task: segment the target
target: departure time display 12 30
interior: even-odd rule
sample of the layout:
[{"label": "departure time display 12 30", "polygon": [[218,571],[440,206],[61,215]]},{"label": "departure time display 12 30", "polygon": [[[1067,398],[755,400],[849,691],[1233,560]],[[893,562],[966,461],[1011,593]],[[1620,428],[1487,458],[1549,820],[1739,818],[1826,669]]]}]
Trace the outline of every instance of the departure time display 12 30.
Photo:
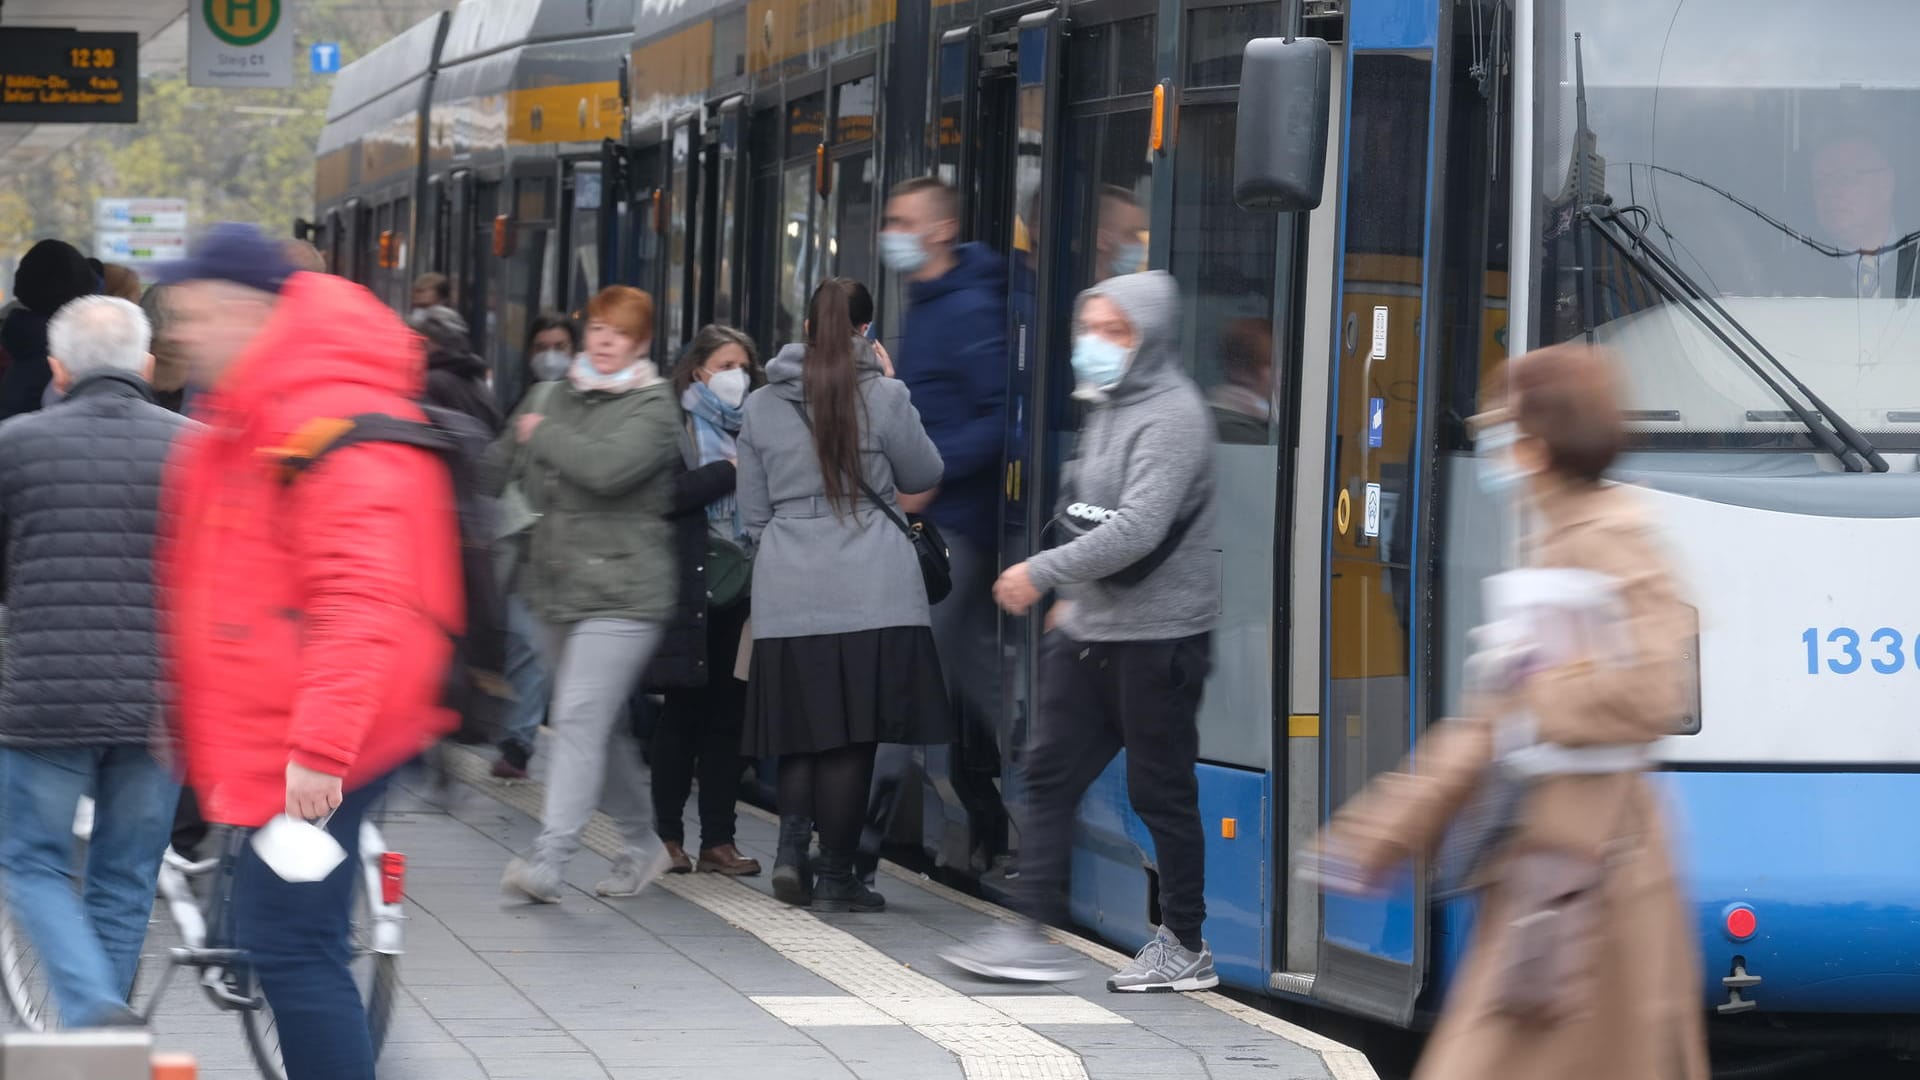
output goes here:
[{"label": "departure time display 12 30", "polygon": [[102,33],[55,29],[8,28],[0,37],[0,122],[27,123],[136,123],[138,116],[138,35],[130,33]]}]

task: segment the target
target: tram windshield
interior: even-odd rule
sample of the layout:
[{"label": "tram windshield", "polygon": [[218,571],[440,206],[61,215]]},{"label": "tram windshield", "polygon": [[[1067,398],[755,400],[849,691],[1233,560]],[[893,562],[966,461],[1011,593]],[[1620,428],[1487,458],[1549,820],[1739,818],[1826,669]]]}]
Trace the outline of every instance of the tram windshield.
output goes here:
[{"label": "tram windshield", "polygon": [[[1880,449],[1920,449],[1920,139],[1920,68],[1911,58],[1911,42],[1920,36],[1920,3],[1906,0],[1641,0],[1540,0],[1537,45],[1541,137],[1534,154],[1541,265],[1538,316],[1542,343],[1586,335],[1618,349],[1629,370],[1628,418],[1640,446],[1699,447],[1810,446],[1805,425],[1746,361],[1763,362],[1742,329]],[[1607,205],[1714,303],[1681,304],[1647,264],[1617,248],[1623,228],[1582,225],[1584,208]]]}]

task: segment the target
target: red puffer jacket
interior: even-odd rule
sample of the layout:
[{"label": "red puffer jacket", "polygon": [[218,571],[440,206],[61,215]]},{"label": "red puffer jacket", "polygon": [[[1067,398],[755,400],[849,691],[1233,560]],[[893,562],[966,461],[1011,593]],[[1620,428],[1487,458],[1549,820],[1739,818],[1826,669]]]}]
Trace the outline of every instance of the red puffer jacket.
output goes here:
[{"label": "red puffer jacket", "polygon": [[455,716],[438,705],[451,652],[449,633],[464,620],[454,499],[446,466],[426,450],[367,442],[331,453],[289,485],[282,482],[277,454],[316,421],[373,413],[423,418],[414,401],[425,383],[424,345],[364,288],[336,277],[302,272],[289,280],[266,326],[195,410],[208,427],[185,441],[170,464],[160,565],[181,741],[188,775],[209,821],[255,827],[284,809],[288,761],[344,777],[349,790],[385,774],[454,727]]}]

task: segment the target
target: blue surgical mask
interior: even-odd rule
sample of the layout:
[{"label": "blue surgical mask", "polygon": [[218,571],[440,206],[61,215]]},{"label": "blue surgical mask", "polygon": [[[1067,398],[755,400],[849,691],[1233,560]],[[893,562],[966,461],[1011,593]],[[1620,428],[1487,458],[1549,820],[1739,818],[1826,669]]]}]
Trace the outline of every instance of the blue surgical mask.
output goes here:
[{"label": "blue surgical mask", "polygon": [[1479,460],[1479,481],[1483,490],[1491,494],[1501,495],[1509,493],[1525,479],[1525,473],[1514,458],[1513,449],[1518,439],[1517,426],[1511,422],[1503,422],[1489,427],[1482,432],[1476,442],[1476,455]]},{"label": "blue surgical mask", "polygon": [[1142,271],[1147,255],[1147,246],[1137,241],[1129,241],[1120,245],[1112,256],[1109,271],[1116,276],[1136,273]]},{"label": "blue surgical mask", "polygon": [[897,272],[910,275],[922,269],[930,259],[922,238],[914,233],[891,231],[884,231],[879,234],[880,255],[883,263],[889,268]]},{"label": "blue surgical mask", "polygon": [[532,355],[529,366],[536,381],[553,381],[564,377],[573,362],[573,358],[569,353],[559,350],[545,350]]},{"label": "blue surgical mask", "polygon": [[1084,385],[1103,388],[1116,384],[1124,376],[1130,351],[1098,335],[1082,334],[1076,338],[1070,362],[1077,378]]}]

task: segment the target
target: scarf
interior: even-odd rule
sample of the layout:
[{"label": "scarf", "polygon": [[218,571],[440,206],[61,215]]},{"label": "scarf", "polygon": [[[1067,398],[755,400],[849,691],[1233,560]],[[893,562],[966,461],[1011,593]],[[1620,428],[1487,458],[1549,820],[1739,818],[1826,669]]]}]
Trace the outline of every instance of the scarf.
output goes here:
[{"label": "scarf", "polygon": [[582,392],[595,392],[618,394],[650,386],[659,381],[657,369],[645,353],[627,367],[610,374],[600,372],[584,352],[576,357],[568,377],[574,388]]},{"label": "scarf", "polygon": [[[705,466],[721,460],[737,460],[736,437],[743,423],[743,409],[726,405],[706,384],[696,381],[689,385],[680,402],[691,418],[698,466]],[[735,496],[731,493],[715,500],[707,506],[707,516],[712,527],[730,529],[730,538],[737,541],[745,535]]]}]

